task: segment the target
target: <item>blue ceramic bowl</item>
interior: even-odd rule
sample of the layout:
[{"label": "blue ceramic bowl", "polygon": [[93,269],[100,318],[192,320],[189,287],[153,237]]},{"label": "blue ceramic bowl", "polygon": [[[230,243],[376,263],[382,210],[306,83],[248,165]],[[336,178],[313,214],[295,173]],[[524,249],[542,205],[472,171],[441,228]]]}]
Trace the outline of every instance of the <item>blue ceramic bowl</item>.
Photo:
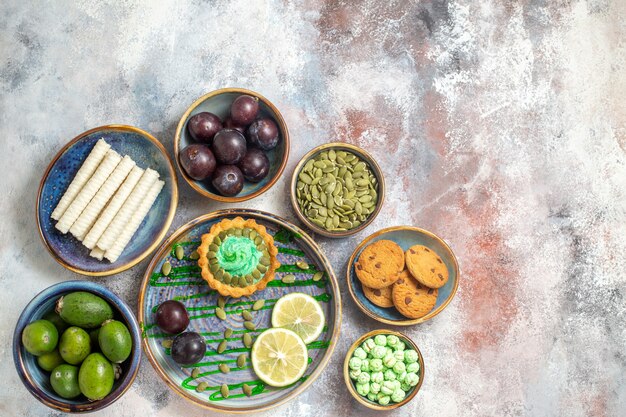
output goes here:
[{"label": "blue ceramic bowl", "polygon": [[[41,402],[49,407],[62,412],[82,413],[103,409],[114,402],[126,392],[136,377],[139,367],[141,355],[141,338],[138,322],[129,307],[119,297],[103,286],[91,282],[81,281],[66,281],[54,285],[46,289],[33,298],[23,311],[18,320],[13,337],[13,358],[18,373],[25,386],[31,394]],[[76,291],[84,291],[92,293],[101,297],[107,301],[113,309],[117,320],[125,323],[131,334],[133,344],[130,357],[122,365],[122,376],[115,382],[112,392],[102,400],[96,401],[89,401],[83,396],[70,400],[59,397],[53,390],[49,381],[50,373],[44,371],[37,365],[37,358],[26,351],[21,342],[21,336],[25,326],[54,310],[56,301],[60,296]]]},{"label": "blue ceramic bowl", "polygon": [[[288,160],[290,145],[288,129],[282,116],[276,107],[267,99],[258,93],[243,88],[226,88],[213,91],[197,99],[186,111],[181,118],[176,131],[174,147],[176,162],[183,177],[195,191],[211,199],[224,202],[237,202],[249,200],[263,193],[273,186],[282,174]],[[270,170],[268,174],[262,181],[255,183],[245,180],[243,190],[235,196],[229,197],[220,195],[212,185],[210,180],[198,181],[190,178],[181,166],[179,159],[179,152],[190,144],[196,143],[188,133],[187,126],[188,119],[200,112],[210,112],[218,116],[223,120],[229,115],[231,103],[239,96],[244,94],[259,98],[259,111],[261,116],[273,118],[279,129],[279,142],[277,147],[266,153],[270,163]]]},{"label": "blue ceramic bowl", "polygon": [[[299,228],[275,215],[254,210],[232,209],[213,212],[195,219],[180,228],[167,239],[156,252],[146,270],[139,295],[138,318],[142,324],[144,352],[160,377],[180,396],[207,409],[229,413],[254,413],[280,405],[294,398],[310,386],[327,365],[338,341],[341,321],[341,297],[338,284],[331,265],[315,242]],[[224,321],[214,315],[219,295],[202,278],[196,262],[189,257],[198,247],[202,235],[208,232],[213,224],[237,216],[254,220],[261,225],[273,236],[281,266],[276,273],[275,279],[263,290],[239,299],[227,298],[224,310],[227,316]],[[242,368],[235,368],[237,357],[244,352],[248,356],[251,350],[243,345],[242,337],[245,332],[254,338],[271,325],[272,308],[280,297],[293,292],[306,293],[319,301],[326,319],[326,326],[318,339],[308,344],[309,365],[301,380],[289,386],[280,388],[267,386],[256,376],[249,362]],[[207,344],[207,353],[199,363],[182,366],[173,361],[169,350],[163,346],[163,341],[172,336],[163,333],[155,323],[155,311],[162,302],[173,299],[185,303],[191,321],[186,330],[197,332],[204,336]],[[239,308],[249,309],[260,298],[266,302],[261,309],[252,313],[255,330],[245,330]],[[218,354],[216,350],[227,327],[234,331],[226,350]],[[166,277],[160,272],[165,261],[172,265],[171,273]],[[289,273],[294,274],[295,282],[288,284],[281,282],[282,277]],[[221,384],[229,385],[230,395],[225,399],[220,393]],[[221,373],[218,368],[220,362],[232,367],[228,374]],[[184,257],[180,260],[175,257],[174,247],[183,247]],[[241,391],[244,383],[252,387],[252,394],[249,398]],[[205,391],[197,392],[194,388],[203,381],[209,385]],[[302,270],[295,265],[300,260],[311,266],[308,270]],[[312,277],[318,271],[324,271],[323,279],[313,282]],[[199,371],[198,376],[191,375],[194,369]]]},{"label": "blue ceramic bowl", "polygon": [[[40,184],[37,205],[37,220],[40,234],[46,247],[56,261],[68,269],[81,274],[91,276],[102,276],[111,275],[125,270],[135,265],[151,253],[164,237],[174,216],[178,200],[178,192],[176,175],[172,162],[162,144],[155,138],[146,132],[130,126],[110,125],[96,128],[83,133],[68,143],[54,158],[45,172]],[[62,234],[54,227],[55,223],[50,216],[59,201],[80,167],[97,141],[102,138],[121,155],[128,155],[142,168],[152,168],[158,172],[165,185],[148,214],[116,262],[112,263],[106,260],[101,261],[89,256],[89,249],[70,234]]]},{"label": "blue ceramic bowl", "polygon": [[[452,300],[457,291],[459,274],[458,263],[450,247],[439,237],[428,231],[413,226],[398,226],[380,230],[367,238],[355,249],[348,263],[347,278],[349,291],[357,306],[367,315],[376,320],[386,324],[401,326],[407,326],[427,321],[441,312]],[[443,261],[449,272],[449,278],[446,284],[438,290],[438,295],[434,309],[423,317],[415,319],[408,319],[400,314],[394,307],[384,308],[375,305],[364,295],[362,285],[355,274],[355,263],[361,252],[367,245],[382,239],[391,240],[398,244],[405,251],[413,245],[423,245],[435,251]]]}]

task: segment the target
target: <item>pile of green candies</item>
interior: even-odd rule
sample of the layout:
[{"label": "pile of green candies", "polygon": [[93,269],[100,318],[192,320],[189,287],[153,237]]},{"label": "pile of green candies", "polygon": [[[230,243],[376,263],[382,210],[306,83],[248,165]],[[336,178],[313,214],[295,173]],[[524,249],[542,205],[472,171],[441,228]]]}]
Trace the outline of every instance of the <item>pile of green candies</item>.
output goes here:
[{"label": "pile of green candies", "polygon": [[355,381],[356,391],[362,396],[383,406],[393,403],[401,402],[409,391],[418,384],[420,368],[417,351],[410,349],[406,349],[406,344],[394,335],[379,335],[364,341],[361,346],[357,347],[349,361],[349,374],[351,379]]}]

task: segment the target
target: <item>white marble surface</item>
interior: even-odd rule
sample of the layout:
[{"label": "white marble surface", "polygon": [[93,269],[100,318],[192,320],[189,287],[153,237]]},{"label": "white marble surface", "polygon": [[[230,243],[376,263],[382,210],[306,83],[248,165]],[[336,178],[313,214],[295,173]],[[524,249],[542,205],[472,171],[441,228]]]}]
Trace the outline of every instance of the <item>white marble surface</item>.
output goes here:
[{"label": "white marble surface", "polygon": [[[423,388],[414,401],[390,416],[584,416],[626,415],[625,305],[626,285],[626,209],[625,6],[624,0],[552,1],[464,1],[324,2],[320,0],[208,2],[166,1],[125,2],[59,1],[46,3],[5,0],[0,5],[0,182],[0,312],[0,416],[51,416],[57,414],[38,403],[19,382],[11,357],[12,330],[20,311],[37,292],[54,283],[80,277],[63,269],[46,252],[36,231],[34,208],[38,182],[48,162],[67,140],[90,128],[111,123],[131,124],[152,132],[171,151],[174,129],[182,113],[195,98],[215,88],[240,85],[263,93],[284,113],[294,142],[286,174],[267,194],[238,206],[266,210],[296,221],[287,199],[288,176],[301,156],[314,145],[338,139],[366,147],[383,165],[389,186],[384,212],[360,237],[337,241],[318,239],[340,277],[344,310],[341,340],[324,374],[299,398],[263,415],[307,416],[374,415],[353,402],[342,384],[341,365],[346,348],[360,333],[382,326],[362,315],[348,296],[344,279],[346,260],[359,239],[387,225],[413,224],[432,230],[448,240],[459,258],[463,279],[455,301],[433,321],[408,330],[424,353],[427,371]],[[130,392],[98,416],[213,416],[177,397],[158,377],[146,359]],[[180,180],[180,204],[171,231],[196,216],[224,206],[202,199]],[[98,280],[134,305],[146,260],[128,272]]]}]

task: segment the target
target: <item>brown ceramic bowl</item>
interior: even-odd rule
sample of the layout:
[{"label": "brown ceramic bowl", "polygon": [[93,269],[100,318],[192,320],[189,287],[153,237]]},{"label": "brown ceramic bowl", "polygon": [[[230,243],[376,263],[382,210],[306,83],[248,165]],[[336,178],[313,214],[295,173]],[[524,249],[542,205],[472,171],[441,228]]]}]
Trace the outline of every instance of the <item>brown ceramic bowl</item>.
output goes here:
[{"label": "brown ceramic bowl", "polygon": [[[381,168],[370,154],[357,146],[345,143],[336,142],[321,145],[313,149],[303,156],[303,157],[296,166],[292,175],[290,189],[290,195],[292,206],[298,217],[309,229],[321,235],[332,238],[341,238],[356,234],[366,228],[376,217],[379,213],[384,202],[385,188],[384,178]],[[378,200],[374,210],[359,226],[345,231],[330,231],[314,223],[305,216],[300,207],[297,200],[297,189],[298,177],[304,166],[311,158],[324,151],[332,150],[339,151],[348,151],[356,155],[368,165],[378,182]]]},{"label": "brown ceramic bowl", "polygon": [[[207,93],[193,102],[180,119],[175,135],[174,148],[176,162],[182,176],[192,188],[202,195],[213,200],[229,203],[245,201],[260,195],[272,187],[282,174],[287,163],[289,154],[290,144],[288,129],[280,112],[270,101],[258,93],[242,88],[224,88]],[[240,95],[249,95],[259,99],[259,115],[267,117],[271,117],[278,126],[280,139],[275,149],[265,152],[270,162],[270,169],[268,174],[262,181],[255,183],[245,180],[243,189],[239,194],[229,197],[220,195],[211,183],[210,179],[199,181],[189,177],[180,164],[179,155],[181,150],[192,143],[196,143],[188,132],[187,125],[188,119],[200,112],[210,112],[215,114],[223,120],[229,115],[231,103]]]},{"label": "brown ceramic bowl", "polygon": [[[350,393],[358,402],[366,407],[374,410],[385,411],[396,409],[406,404],[414,398],[420,389],[424,379],[424,361],[421,352],[415,343],[407,336],[400,332],[383,329],[379,329],[366,333],[353,343],[347,352],[345,357],[343,370],[345,383]],[[418,362],[420,366],[419,375],[419,382],[410,390],[402,401],[397,403],[390,403],[384,406],[371,401],[367,398],[360,395],[356,390],[354,381],[350,378],[349,371],[349,362],[354,352],[366,339],[374,337],[381,334],[388,336],[395,335],[409,347],[417,352],[418,356]]]}]

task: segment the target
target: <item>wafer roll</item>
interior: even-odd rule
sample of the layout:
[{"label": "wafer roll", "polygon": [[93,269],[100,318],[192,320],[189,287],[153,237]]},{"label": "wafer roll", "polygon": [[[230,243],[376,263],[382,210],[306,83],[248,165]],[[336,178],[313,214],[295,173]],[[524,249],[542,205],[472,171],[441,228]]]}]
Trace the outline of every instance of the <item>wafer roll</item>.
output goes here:
[{"label": "wafer roll", "polygon": [[124,203],[130,195],[144,173],[144,170],[135,165],[111,200],[104,209],[83,240],[83,245],[90,249],[94,249],[96,244]]},{"label": "wafer roll", "polygon": [[92,176],[110,148],[110,145],[106,143],[103,139],[99,139],[96,143],[76,174],[59,202],[55,208],[51,215],[52,219],[59,220],[87,182]]},{"label": "wafer roll", "polygon": [[92,226],[95,222],[107,203],[114,194],[136,163],[128,156],[124,157],[104,183],[71,227],[70,232],[77,238],[82,241]]},{"label": "wafer roll", "polygon": [[137,209],[133,214],[121,233],[110,248],[105,253],[105,257],[112,262],[116,261],[128,243],[139,227],[141,223],[146,216],[164,186],[164,182],[159,180],[154,183],[147,194],[143,199]]},{"label": "wafer roll", "polygon": [[98,241],[97,246],[106,251],[110,248],[121,233],[133,214],[137,209],[148,193],[153,184],[157,181],[159,174],[155,171],[148,168],[144,173],[130,195],[122,206]]},{"label": "wafer roll", "polygon": [[90,251],[89,255],[99,260],[100,261],[102,261],[105,253],[104,251],[97,247],[94,248],[94,249]]},{"label": "wafer roll", "polygon": [[110,149],[107,153],[105,157],[96,170],[61,217],[55,227],[63,233],[67,232],[107,179],[121,160],[121,156],[115,151]]}]

